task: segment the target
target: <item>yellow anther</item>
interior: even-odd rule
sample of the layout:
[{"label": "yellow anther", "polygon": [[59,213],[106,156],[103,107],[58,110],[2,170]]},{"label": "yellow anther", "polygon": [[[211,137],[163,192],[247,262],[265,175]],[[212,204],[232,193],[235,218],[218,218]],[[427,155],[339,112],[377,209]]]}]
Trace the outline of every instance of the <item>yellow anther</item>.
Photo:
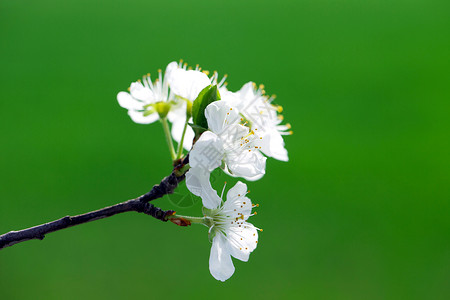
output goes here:
[{"label": "yellow anther", "polygon": [[291,124],[289,123],[288,122],[285,126],[289,129],[291,129]]},{"label": "yellow anther", "polygon": [[282,106],[279,106],[278,105],[277,110],[280,114],[283,110],[283,107]]},{"label": "yellow anther", "polygon": [[280,120],[284,120],[284,116],[282,115],[278,115],[278,117]]},{"label": "yellow anther", "polygon": [[147,73],[147,77],[150,77],[152,75],[149,73]]},{"label": "yellow anther", "polygon": [[163,71],[160,69],[158,69],[158,73],[161,73]]},{"label": "yellow anther", "polygon": [[260,84],[259,87],[259,89],[263,90],[265,86],[262,84]]},{"label": "yellow anther", "polygon": [[208,76],[209,76],[209,73],[211,73],[207,70],[203,70],[202,72]]},{"label": "yellow anther", "polygon": [[292,135],[293,133],[292,129],[290,132],[289,130],[289,135]]},{"label": "yellow anther", "polygon": [[138,79],[137,82],[141,83],[141,79]]},{"label": "yellow anther", "polygon": [[130,93],[130,87],[129,87],[127,89]]}]

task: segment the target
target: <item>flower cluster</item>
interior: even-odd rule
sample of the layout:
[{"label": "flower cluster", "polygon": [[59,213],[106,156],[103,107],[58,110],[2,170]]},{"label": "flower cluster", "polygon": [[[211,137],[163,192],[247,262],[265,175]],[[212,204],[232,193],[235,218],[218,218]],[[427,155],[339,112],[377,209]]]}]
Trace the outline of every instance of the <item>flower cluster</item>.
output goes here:
[{"label": "flower cluster", "polygon": [[[210,173],[219,168],[229,175],[251,181],[259,180],[265,173],[267,156],[282,161],[288,161],[288,154],[282,137],[291,133],[289,124],[283,124],[282,107],[273,103],[275,96],[266,96],[263,85],[257,86],[254,82],[245,83],[239,91],[234,92],[227,90],[226,75],[220,80],[217,71],[210,76],[208,71],[202,71],[200,67],[188,68],[187,64],[171,62],[163,73],[159,69],[158,78],[153,81],[148,73],[142,79],[132,83],[128,92],[121,92],[116,96],[120,106],[128,110],[128,114],[135,123],[148,124],[158,120],[162,123],[173,161],[185,155],[183,149],[189,152],[189,169],[186,173],[186,184],[189,191],[202,198],[203,207],[203,218],[179,216],[173,218],[182,218],[192,223],[199,223],[208,227],[212,246],[210,256],[210,272],[218,280],[225,281],[235,272],[231,256],[246,262],[251,252],[257,247],[259,229],[246,221],[252,214],[252,202],[247,196],[247,185],[240,181],[228,191],[226,201],[222,201],[224,190],[220,197],[211,184]],[[176,151],[172,139],[179,143]]]}]

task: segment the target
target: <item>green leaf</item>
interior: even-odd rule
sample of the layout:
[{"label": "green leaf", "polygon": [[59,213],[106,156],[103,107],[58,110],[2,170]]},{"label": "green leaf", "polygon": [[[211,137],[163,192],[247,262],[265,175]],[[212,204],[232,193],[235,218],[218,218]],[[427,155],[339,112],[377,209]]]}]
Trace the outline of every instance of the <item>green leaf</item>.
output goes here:
[{"label": "green leaf", "polygon": [[197,126],[203,128],[208,128],[208,124],[205,115],[205,110],[207,106],[211,103],[215,101],[220,100],[220,95],[218,91],[217,85],[209,85],[203,89],[193,103],[192,110],[193,123]]}]

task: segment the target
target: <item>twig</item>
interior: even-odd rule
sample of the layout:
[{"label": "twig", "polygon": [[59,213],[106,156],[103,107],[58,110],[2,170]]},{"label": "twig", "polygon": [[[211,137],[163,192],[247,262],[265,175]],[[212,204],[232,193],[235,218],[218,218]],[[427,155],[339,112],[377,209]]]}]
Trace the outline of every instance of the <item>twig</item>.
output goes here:
[{"label": "twig", "polygon": [[173,215],[175,212],[171,210],[165,211],[149,203],[151,201],[162,197],[168,194],[172,194],[174,190],[185,177],[184,172],[179,172],[188,162],[188,156],[182,160],[177,161],[177,165],[171,174],[163,179],[160,183],[156,185],[147,193],[137,198],[130,200],[108,207],[76,216],[67,216],[57,220],[47,223],[18,231],[12,231],[0,236],[0,249],[8,247],[21,242],[36,239],[43,240],[46,234],[81,224],[109,217],[121,213],[132,211],[149,215],[164,222],[168,220],[168,217]]}]

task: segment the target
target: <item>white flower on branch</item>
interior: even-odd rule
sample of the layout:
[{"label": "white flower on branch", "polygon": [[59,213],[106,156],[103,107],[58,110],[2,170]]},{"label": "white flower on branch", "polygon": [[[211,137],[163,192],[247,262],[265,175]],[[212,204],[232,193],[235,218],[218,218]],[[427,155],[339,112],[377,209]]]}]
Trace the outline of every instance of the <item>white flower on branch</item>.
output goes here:
[{"label": "white flower on branch", "polygon": [[150,74],[144,75],[141,82],[141,80],[131,83],[129,90],[129,93],[125,92],[118,92],[117,99],[120,106],[128,110],[128,114],[134,122],[142,124],[148,124],[157,121],[162,113],[165,113],[169,119],[176,119],[180,113],[177,109],[177,102],[169,88],[169,79],[174,70],[178,69],[178,65],[175,61],[168,64],[163,77],[161,70],[158,70],[158,77],[153,83]]},{"label": "white flower on branch", "polygon": [[205,111],[205,115],[208,123],[209,130],[203,133],[193,147],[190,153],[190,164],[191,168],[186,175],[186,185],[191,192],[196,195],[202,197],[203,205],[208,208],[215,207],[220,200],[210,183],[210,173],[219,166],[227,173],[235,177],[240,177],[250,180],[256,180],[262,177],[265,173],[266,158],[259,152],[261,139],[256,132],[243,125],[239,124],[240,120],[238,112],[234,110],[224,101],[217,101],[208,105]]},{"label": "white flower on branch", "polygon": [[253,205],[247,196],[247,185],[239,181],[235,186],[228,191],[226,203],[222,201],[211,209],[204,209],[204,216],[205,223],[209,228],[209,236],[212,241],[212,246],[210,254],[209,265],[210,272],[214,278],[221,281],[225,281],[232,276],[235,270],[231,257],[232,256],[242,261],[247,262],[250,254],[257,246],[258,240],[258,228],[247,222],[248,218],[257,213],[251,214]]}]

